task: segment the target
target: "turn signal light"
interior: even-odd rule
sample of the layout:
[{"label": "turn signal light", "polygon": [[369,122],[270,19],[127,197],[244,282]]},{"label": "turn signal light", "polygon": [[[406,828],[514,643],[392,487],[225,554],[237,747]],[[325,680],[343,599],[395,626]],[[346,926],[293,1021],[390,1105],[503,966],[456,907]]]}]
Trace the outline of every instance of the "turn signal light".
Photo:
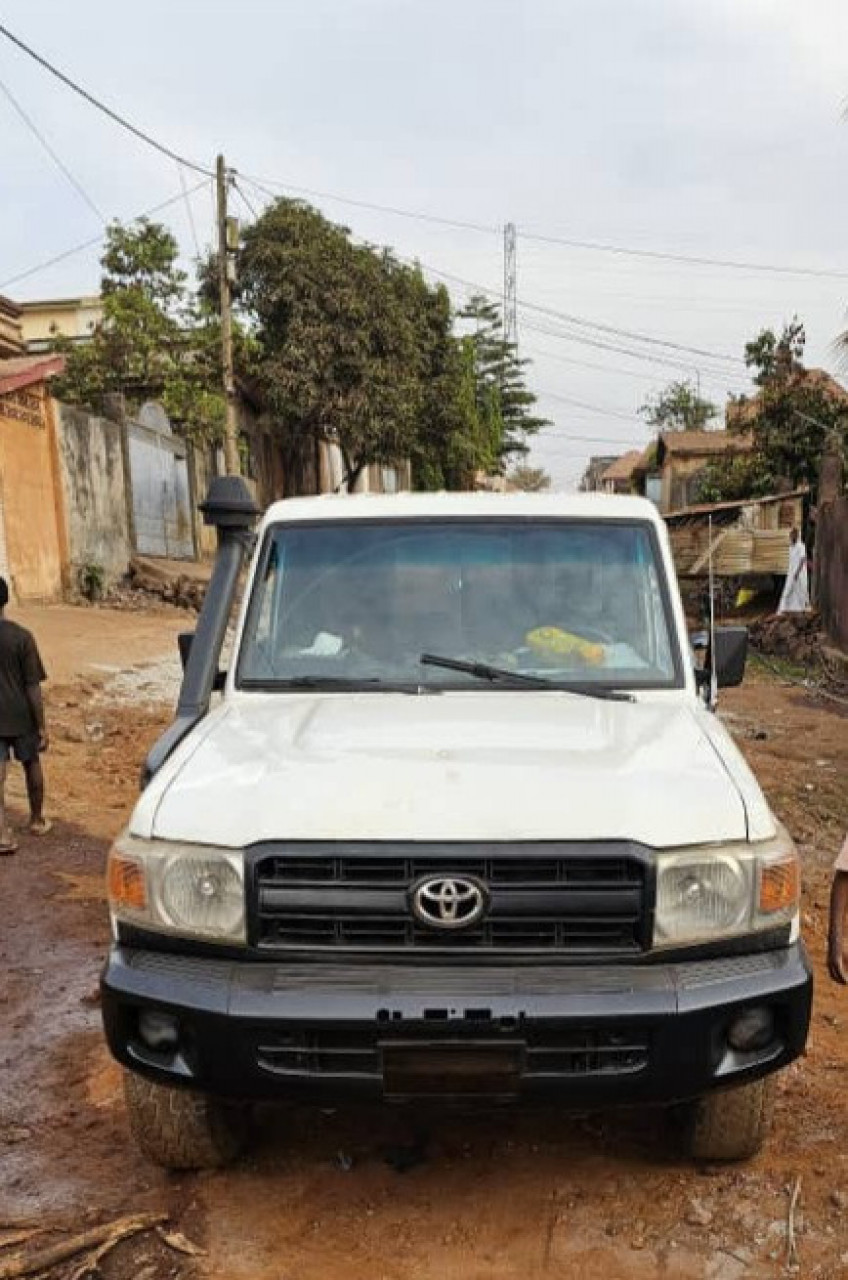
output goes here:
[{"label": "turn signal light", "polygon": [[147,895],[144,869],[136,860],[123,856],[112,849],[109,857],[107,877],[109,902],[113,909],[129,909],[134,911],[143,912],[147,910]]},{"label": "turn signal light", "polygon": [[792,856],[775,861],[762,866],[761,871],[759,901],[759,908],[762,913],[769,914],[791,908],[799,901],[799,871],[797,857]]}]

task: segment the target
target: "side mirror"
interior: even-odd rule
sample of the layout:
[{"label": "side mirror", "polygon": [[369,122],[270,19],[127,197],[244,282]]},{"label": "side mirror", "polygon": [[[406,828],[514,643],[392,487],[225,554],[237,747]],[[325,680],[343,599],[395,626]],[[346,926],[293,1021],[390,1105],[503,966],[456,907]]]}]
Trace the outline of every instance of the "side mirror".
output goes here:
[{"label": "side mirror", "polygon": [[[737,686],[742,683],[746,664],[748,640],[748,628],[741,626],[715,627],[715,650],[714,659],[717,684],[719,688]],[[708,658],[707,668],[711,663]]]},{"label": "side mirror", "polygon": [[[195,636],[195,632],[183,632],[178,634],[177,639],[180,659],[183,670],[185,673]],[[213,683],[213,690],[219,692],[224,689],[227,673],[219,669],[215,675]]]}]

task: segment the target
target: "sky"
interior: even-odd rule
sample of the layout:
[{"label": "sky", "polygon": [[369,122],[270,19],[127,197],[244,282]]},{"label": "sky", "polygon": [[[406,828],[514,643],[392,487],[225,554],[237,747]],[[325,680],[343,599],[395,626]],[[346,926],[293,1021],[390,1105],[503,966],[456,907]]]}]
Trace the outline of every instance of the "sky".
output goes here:
[{"label": "sky", "polygon": [[[485,0],[179,0],[151,0],[133,7],[103,0],[2,0],[0,22],[93,93],[171,149],[205,169],[220,151],[239,174],[238,212],[248,221],[274,193],[303,195],[363,240],[389,246],[447,284],[458,308],[475,284],[502,295],[504,223],[517,226],[518,339],[531,386],[552,425],[534,440],[529,460],[550,472],[555,489],[574,489],[591,454],[616,454],[648,442],[639,406],[673,379],[686,378],[717,404],[751,386],[742,357],[746,340],[797,315],[807,325],[807,360],[846,379],[834,341],[847,325],[848,253],[845,210],[848,205],[848,5],[842,0]],[[0,291],[18,300],[96,293],[101,217],[128,219],[169,200],[158,216],[174,230],[187,260],[214,235],[211,183],[129,136],[0,37]],[[7,98],[9,92],[72,175],[84,197],[42,147]],[[653,253],[747,264],[744,269],[656,258]],[[38,271],[33,268],[90,240],[92,245]]]}]

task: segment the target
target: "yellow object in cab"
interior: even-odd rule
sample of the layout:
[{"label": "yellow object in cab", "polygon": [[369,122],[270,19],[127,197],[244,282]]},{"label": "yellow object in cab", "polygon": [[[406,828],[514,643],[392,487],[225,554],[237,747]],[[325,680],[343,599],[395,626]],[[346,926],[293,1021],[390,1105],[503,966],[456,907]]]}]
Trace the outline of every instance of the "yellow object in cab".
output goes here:
[{"label": "yellow object in cab", "polygon": [[602,666],[604,662],[604,646],[553,626],[543,626],[526,633],[525,640],[529,647],[542,657],[563,656],[573,657],[589,666]]}]

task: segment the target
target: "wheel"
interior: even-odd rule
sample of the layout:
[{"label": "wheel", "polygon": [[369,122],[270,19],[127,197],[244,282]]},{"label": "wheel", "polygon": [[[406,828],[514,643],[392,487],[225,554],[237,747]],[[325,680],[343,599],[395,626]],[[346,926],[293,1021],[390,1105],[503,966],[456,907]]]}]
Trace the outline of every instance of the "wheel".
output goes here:
[{"label": "wheel", "polygon": [[689,1152],[695,1159],[735,1161],[750,1158],[760,1150],[772,1123],[775,1089],[774,1076],[769,1076],[737,1087],[705,1095],[691,1104],[689,1135]]},{"label": "wheel", "polygon": [[243,1110],[205,1095],[154,1083],[132,1072],[124,1071],[124,1092],[131,1132],[139,1148],[153,1162],[167,1169],[193,1169],[219,1167],[232,1161],[243,1149],[247,1135],[246,1115]]}]

